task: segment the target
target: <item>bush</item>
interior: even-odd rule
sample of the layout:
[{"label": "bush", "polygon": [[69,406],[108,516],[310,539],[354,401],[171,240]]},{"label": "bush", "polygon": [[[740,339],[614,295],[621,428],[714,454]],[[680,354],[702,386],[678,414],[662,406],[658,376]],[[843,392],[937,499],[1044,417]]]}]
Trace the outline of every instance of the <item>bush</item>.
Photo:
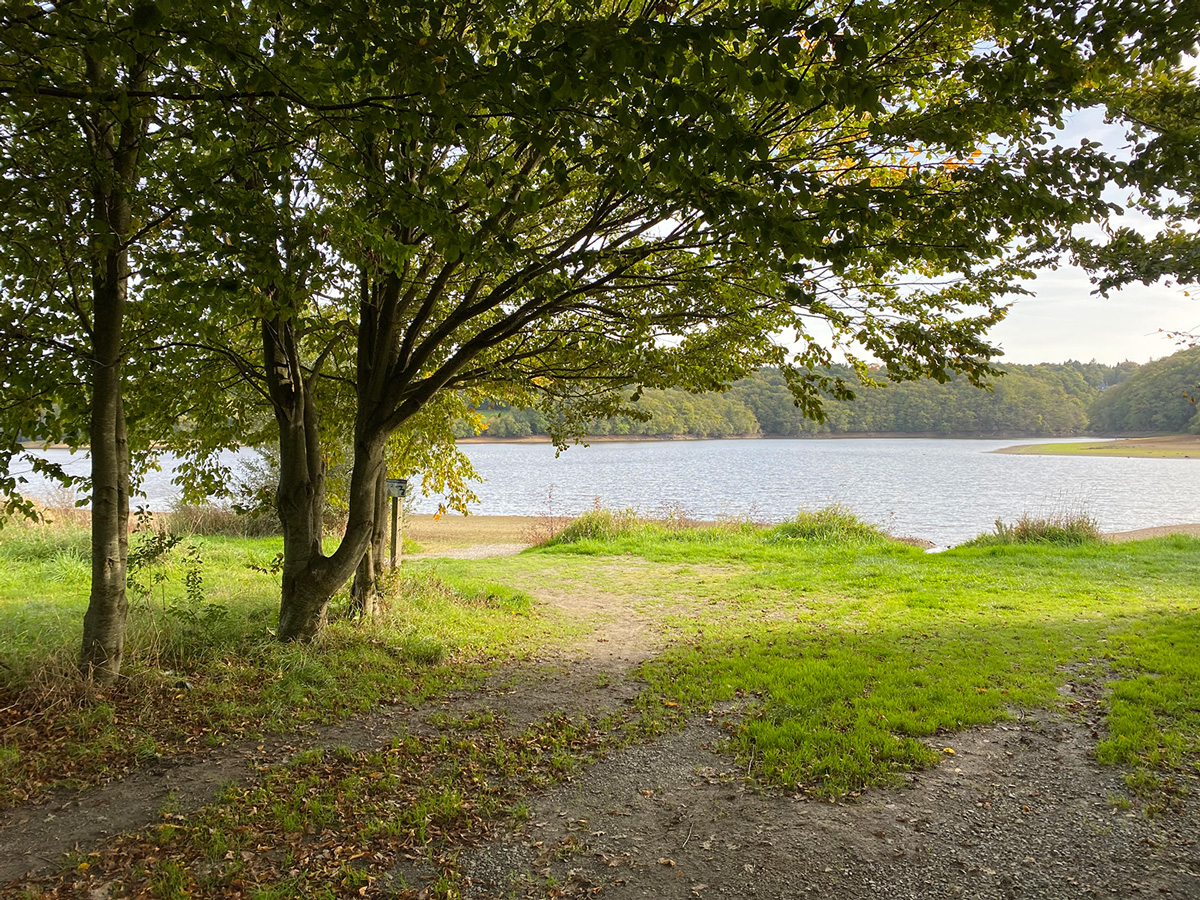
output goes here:
[{"label": "bush", "polygon": [[1077,545],[1099,543],[1102,539],[1097,520],[1083,513],[1063,513],[1040,517],[1024,514],[1012,525],[1005,525],[1001,519],[995,520],[995,533],[984,533],[967,542],[963,546],[989,546],[1013,544],[1034,544]]},{"label": "bush", "polygon": [[167,517],[166,528],[172,532],[193,535],[211,535],[235,537],[258,537],[275,536],[282,533],[281,525],[273,507],[267,507],[259,510],[245,511],[214,505],[194,505],[176,501]]},{"label": "bush", "polygon": [[610,541],[629,534],[643,526],[635,511],[628,509],[616,511],[601,507],[589,511],[573,520],[555,536],[544,542],[542,546],[577,543],[585,540]]},{"label": "bush", "polygon": [[789,541],[799,541],[833,543],[869,543],[889,540],[888,535],[879,527],[863,520],[846,507],[837,504],[814,511],[802,511],[794,517],[774,527],[767,537],[768,544]]}]

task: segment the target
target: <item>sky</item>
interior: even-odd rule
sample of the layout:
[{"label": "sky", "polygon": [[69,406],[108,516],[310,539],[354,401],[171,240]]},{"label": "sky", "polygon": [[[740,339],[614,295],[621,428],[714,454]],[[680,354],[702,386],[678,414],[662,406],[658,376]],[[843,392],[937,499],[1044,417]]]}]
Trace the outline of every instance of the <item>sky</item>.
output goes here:
[{"label": "sky", "polygon": [[[1095,359],[1108,365],[1127,360],[1141,363],[1167,356],[1181,349],[1168,332],[1189,331],[1200,333],[1200,289],[1184,294],[1188,289],[1162,282],[1147,286],[1136,284],[1111,292],[1107,299],[1098,295],[1085,272],[1073,266],[1064,265],[1055,270],[1044,271],[1026,286],[1032,296],[1015,297],[1007,318],[990,332],[990,338],[1004,351],[1003,361],[1021,364]],[[1105,123],[1099,111],[1082,111],[1067,122],[1061,138],[1065,144],[1077,144],[1082,137],[1099,141],[1118,152],[1125,143],[1122,129]],[[1148,230],[1152,225],[1128,213],[1119,222]],[[1120,201],[1124,195],[1114,192],[1108,199]]]},{"label": "sky", "polygon": [[1129,360],[1140,363],[1170,355],[1182,348],[1167,333],[1174,331],[1200,331],[1200,291],[1192,290],[1192,296],[1184,296],[1184,288],[1159,283],[1151,286],[1132,285],[1113,292],[1106,298],[1094,294],[1086,272],[1067,266],[1044,272],[1027,286],[1033,295],[1015,298],[1007,318],[990,332],[991,341],[1002,349],[1004,361],[1019,364],[1093,359],[1108,364]]}]

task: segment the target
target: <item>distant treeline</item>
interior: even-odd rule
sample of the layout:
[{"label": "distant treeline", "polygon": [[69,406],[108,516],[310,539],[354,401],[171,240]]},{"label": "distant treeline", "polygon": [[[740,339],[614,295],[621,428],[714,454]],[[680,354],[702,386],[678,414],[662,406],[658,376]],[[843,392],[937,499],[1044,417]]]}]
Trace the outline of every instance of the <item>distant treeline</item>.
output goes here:
[{"label": "distant treeline", "polygon": [[[804,418],[794,404],[780,372],[768,369],[738,381],[725,393],[693,394],[677,390],[647,390],[632,406],[649,417],[645,420],[625,415],[594,421],[588,431],[595,436],[686,436],[698,438],[883,433],[912,434],[1068,436],[1087,433],[1180,432],[1200,426],[1193,397],[1200,393],[1200,351],[1199,347],[1143,366],[1130,362],[1111,367],[1094,362],[1004,366],[1005,373],[984,391],[959,378],[943,384],[928,380],[884,384],[881,388],[861,388],[853,401],[826,401],[826,421],[818,423]],[[485,437],[514,438],[546,434],[546,419],[540,411],[495,405],[480,408],[488,423]],[[469,436],[465,425],[460,428],[460,436]],[[850,378],[849,369],[838,373]]]},{"label": "distant treeline", "polygon": [[1200,434],[1200,345],[1137,368],[1117,389],[1102,392],[1091,405],[1089,411],[1091,430],[1102,433],[1128,433],[1151,432]]}]

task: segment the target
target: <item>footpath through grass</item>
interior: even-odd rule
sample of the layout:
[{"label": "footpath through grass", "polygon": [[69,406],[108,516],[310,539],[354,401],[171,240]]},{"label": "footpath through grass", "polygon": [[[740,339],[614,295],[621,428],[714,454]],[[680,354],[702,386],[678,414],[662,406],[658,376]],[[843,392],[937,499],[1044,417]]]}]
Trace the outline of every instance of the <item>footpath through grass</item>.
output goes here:
[{"label": "footpath through grass", "polygon": [[[481,678],[493,663],[567,646],[590,625],[567,621],[549,602],[563,594],[603,600],[603,616],[637,615],[657,634],[663,651],[635,673],[647,683],[636,708],[605,718],[569,710],[517,731],[489,713],[445,717],[435,742],[400,737],[382,750],[304,754],[187,819],[165,812],[162,825],[72,860],[64,875],[27,885],[28,896],[81,896],[102,886],[109,896],[228,897],[456,896],[456,850],[483,837],[496,820],[520,818],[524,796],[628,740],[644,740],[726,701],[730,743],[753,780],[822,796],[839,797],[892,781],[953,751],[956,732],[1035,708],[1058,708],[1062,683],[1091,680],[1101,687],[1109,726],[1096,747],[1099,760],[1129,766],[1129,785],[1147,812],[1182,799],[1200,766],[1200,539],[1176,537],[1122,544],[991,544],[930,555],[896,542],[834,510],[775,527],[672,528],[601,510],[574,523],[552,545],[508,558],[417,563],[396,583],[386,619],[367,628],[338,618],[314,648],[279,647],[270,637],[277,586],[269,566],[276,545],[254,540],[202,542],[202,592],[183,546],[164,556],[148,596],[137,602],[129,682],[98,697],[71,691],[46,654],[69,661],[82,604],[77,581],[43,581],[69,567],[79,535],[2,534],[0,552],[14,576],[0,586],[0,606],[7,620],[0,655],[10,667],[7,691],[1,771],[10,804],[69,773],[85,783],[146,756],[309,720],[329,720],[397,698],[412,703]],[[402,859],[423,859],[443,874],[435,883],[406,886],[383,876]]]},{"label": "footpath through grass", "polygon": [[346,618],[347,597],[336,597],[329,624],[314,645],[281,645],[274,637],[280,587],[274,561],[282,546],[280,538],[190,537],[169,548],[161,535],[134,534],[134,555],[140,559],[130,578],[130,622],[122,680],[100,690],[78,681],[74,668],[89,583],[88,534],[78,527],[8,525],[0,538],[0,808],[39,798],[49,787],[88,785],[108,780],[138,762],[206,749],[237,739],[289,731],[308,723],[334,722],[388,703],[419,703],[426,698],[479,683],[497,660],[520,659],[572,640],[572,627],[552,611],[534,611],[529,595],[467,576],[447,580],[417,567],[390,582],[390,614],[378,622],[363,624]]},{"label": "footpath through grass", "polygon": [[[515,558],[486,561],[487,576],[534,592],[551,576],[558,591],[627,590],[634,607],[661,621],[672,644],[642,671],[654,695],[692,711],[744,697],[750,710],[732,739],[745,764],[763,780],[825,796],[840,796],[893,780],[896,773],[931,764],[959,730],[1004,719],[1022,709],[1057,707],[1066,680],[1105,683],[1110,731],[1096,749],[1100,760],[1131,766],[1130,784],[1154,793],[1177,790],[1179,777],[1200,773],[1200,539],[1181,536],[1118,545],[998,544],[927,554],[853,525],[848,531],[817,522],[766,529],[743,527],[672,530],[609,517],[576,524],[557,545]],[[648,561],[631,580],[621,577],[631,557]]]}]

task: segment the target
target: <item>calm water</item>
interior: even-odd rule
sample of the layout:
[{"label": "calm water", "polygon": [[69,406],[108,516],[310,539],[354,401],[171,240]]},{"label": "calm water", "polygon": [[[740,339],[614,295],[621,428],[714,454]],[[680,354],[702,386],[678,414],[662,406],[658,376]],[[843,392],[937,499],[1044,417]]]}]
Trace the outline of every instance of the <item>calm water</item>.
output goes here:
[{"label": "calm water", "polygon": [[[486,481],[475,489],[481,500],[474,512],[495,515],[574,514],[593,507],[593,502],[650,513],[673,505],[700,519],[746,514],[776,522],[801,510],[839,502],[896,534],[924,537],[946,546],[990,529],[997,516],[1011,522],[1023,513],[1085,512],[1097,518],[1105,532],[1200,520],[1200,461],[1002,455],[988,452],[1006,446],[1037,441],[920,439],[847,439],[839,440],[748,440],[606,443],[570,448],[555,459],[554,447],[544,444],[474,444],[462,446]],[[168,459],[163,472],[151,474],[144,487],[150,509],[167,508],[174,494]],[[417,511],[433,511],[436,501],[423,498]]]}]

